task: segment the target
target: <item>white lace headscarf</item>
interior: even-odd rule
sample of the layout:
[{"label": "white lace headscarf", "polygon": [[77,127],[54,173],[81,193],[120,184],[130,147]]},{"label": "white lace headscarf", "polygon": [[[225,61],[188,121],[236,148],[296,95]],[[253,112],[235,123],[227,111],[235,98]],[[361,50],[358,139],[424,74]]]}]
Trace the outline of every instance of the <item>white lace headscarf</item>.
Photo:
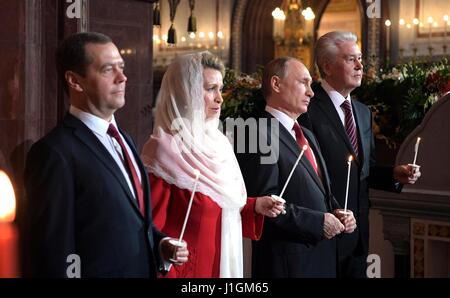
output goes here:
[{"label": "white lace headscarf", "polygon": [[[195,178],[194,169],[199,170],[200,176],[197,191],[208,196],[222,208],[220,276],[228,278],[243,277],[242,232],[242,225],[240,211],[246,202],[247,196],[245,186],[242,175],[231,145],[228,140],[218,128],[219,118],[205,121],[205,112],[202,55],[211,55],[208,51],[180,56],[169,66],[163,78],[161,88],[157,98],[155,113],[155,124],[153,132],[143,149],[142,159],[151,173],[180,188],[192,191]],[[170,235],[177,238],[179,235]]]}]

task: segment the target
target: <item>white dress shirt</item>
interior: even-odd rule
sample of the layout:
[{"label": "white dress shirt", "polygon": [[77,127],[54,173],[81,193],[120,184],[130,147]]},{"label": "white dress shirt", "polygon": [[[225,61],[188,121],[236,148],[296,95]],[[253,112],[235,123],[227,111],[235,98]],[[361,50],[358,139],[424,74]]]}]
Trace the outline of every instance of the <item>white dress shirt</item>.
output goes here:
[{"label": "white dress shirt", "polygon": [[69,113],[84,123],[93,133],[104,146],[110,154],[120,169],[123,175],[126,180],[132,194],[136,199],[134,188],[124,164],[124,158],[120,144],[112,137],[107,133],[110,122],[116,127],[130,157],[139,179],[142,182],[141,173],[137,164],[133,153],[129,146],[120,132],[117,125],[113,114],[111,122],[106,121],[92,114],[83,111],[73,106],[70,106]]},{"label": "white dress shirt", "polygon": [[338,92],[325,81],[327,80],[322,80],[321,84],[323,88],[326,92],[332,101],[335,108],[343,125],[344,129],[345,127],[345,114],[341,106],[344,101],[347,100],[350,102],[350,106],[352,113],[353,117],[353,121],[356,127],[355,119],[352,106],[351,103],[351,99],[350,94],[345,98]]},{"label": "white dress shirt", "polygon": [[280,122],[296,141],[296,135],[294,130],[293,129],[293,125],[294,127],[295,120],[283,112],[280,111],[270,106],[266,105],[266,106],[265,110],[269,113]]},{"label": "white dress shirt", "polygon": [[[286,129],[292,136],[297,143],[297,140],[295,132],[293,128],[294,124],[296,121],[286,114],[270,106],[266,105],[265,110],[277,119]],[[314,160],[314,162],[317,167],[317,161],[314,152],[311,147],[311,149],[310,150]],[[305,138],[309,148],[310,147],[308,141],[305,136]]]}]

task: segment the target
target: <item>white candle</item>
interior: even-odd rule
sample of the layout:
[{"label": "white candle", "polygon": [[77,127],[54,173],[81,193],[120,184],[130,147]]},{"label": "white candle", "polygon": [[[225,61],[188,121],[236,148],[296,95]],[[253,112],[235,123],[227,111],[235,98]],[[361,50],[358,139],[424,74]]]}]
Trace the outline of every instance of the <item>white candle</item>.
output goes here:
[{"label": "white candle", "polygon": [[294,171],[301,159],[303,155],[305,150],[307,150],[307,145],[305,145],[303,146],[298,158],[297,159],[289,175],[281,192],[279,196],[280,197],[282,198],[283,195],[290,180]]},{"label": "white candle", "polygon": [[447,32],[447,28],[448,22],[449,21],[445,22],[444,27],[444,44],[446,44]]},{"label": "white candle", "polygon": [[[401,40],[401,36],[404,34],[402,32],[404,28],[406,23],[404,19],[402,17],[399,21],[399,37]],[[399,49],[400,53],[400,57],[404,56],[403,55],[404,49],[401,43],[400,42],[400,47]],[[372,35],[375,36],[375,34]],[[374,45],[376,44],[374,43],[373,43]]]},{"label": "white candle", "polygon": [[385,21],[386,31],[386,45],[387,55],[389,58],[390,44],[390,30],[391,22],[389,19]]},{"label": "white candle", "polygon": [[419,32],[418,27],[420,23],[419,19],[418,18],[414,18],[412,22],[413,22],[413,56],[416,57],[417,51],[417,44],[416,40],[417,36],[417,32]]},{"label": "white candle", "polygon": [[351,164],[353,159],[353,157],[351,154],[348,159],[348,171],[347,176],[346,191],[345,198],[344,213],[348,212],[347,211],[348,196],[349,188],[349,184],[351,168]]},{"label": "white candle", "polygon": [[433,19],[430,15],[427,20],[429,25],[429,34],[428,39],[429,47],[431,47],[431,43],[432,29]]},{"label": "white candle", "polygon": [[447,29],[448,24],[449,20],[449,16],[448,15],[444,15],[443,17],[444,23],[444,45],[446,45]]},{"label": "white candle", "polygon": [[418,136],[414,149],[415,153],[414,156],[413,165],[416,165],[417,156],[420,142],[421,138],[419,137]]},{"label": "white candle", "polygon": [[191,195],[187,211],[185,217],[181,233],[178,242],[180,246],[184,235],[185,230],[190,212],[197,186],[200,173],[196,168],[194,171],[195,176],[195,180],[193,190],[191,194]]}]

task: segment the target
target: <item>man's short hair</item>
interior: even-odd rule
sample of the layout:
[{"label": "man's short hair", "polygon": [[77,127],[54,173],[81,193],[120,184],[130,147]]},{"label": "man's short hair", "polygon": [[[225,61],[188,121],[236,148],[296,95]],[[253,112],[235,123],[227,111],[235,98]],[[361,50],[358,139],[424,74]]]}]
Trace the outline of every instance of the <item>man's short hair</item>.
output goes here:
[{"label": "man's short hair", "polygon": [[67,71],[72,71],[84,77],[86,74],[86,69],[89,64],[92,63],[92,57],[86,54],[85,48],[86,44],[92,43],[95,44],[106,44],[112,42],[111,38],[103,34],[95,32],[85,32],[81,33],[77,33],[66,38],[58,47],[56,53],[56,64],[58,77],[61,81],[67,94],[68,94],[68,86],[64,76]]},{"label": "man's short hair", "polygon": [[271,60],[264,68],[262,78],[262,90],[264,98],[268,99],[267,98],[271,93],[271,78],[276,75],[281,78],[285,78],[287,76],[288,62],[292,60],[298,60],[292,57],[281,57]]},{"label": "man's short hair", "polygon": [[323,66],[326,61],[331,61],[335,58],[339,51],[338,46],[340,43],[348,41],[357,42],[357,36],[350,32],[337,31],[333,31],[325,34],[318,39],[316,43],[315,50],[315,58],[321,77],[324,78],[325,74],[323,70]]}]

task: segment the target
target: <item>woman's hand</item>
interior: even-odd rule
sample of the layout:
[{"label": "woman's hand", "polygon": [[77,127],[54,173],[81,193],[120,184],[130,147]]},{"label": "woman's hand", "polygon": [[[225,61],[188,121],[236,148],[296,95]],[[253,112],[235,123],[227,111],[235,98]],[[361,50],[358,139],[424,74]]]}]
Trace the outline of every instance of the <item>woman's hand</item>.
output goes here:
[{"label": "woman's hand", "polygon": [[255,208],[256,213],[269,217],[274,218],[284,211],[284,203],[269,196],[265,196],[261,197],[257,197],[256,199]]}]

